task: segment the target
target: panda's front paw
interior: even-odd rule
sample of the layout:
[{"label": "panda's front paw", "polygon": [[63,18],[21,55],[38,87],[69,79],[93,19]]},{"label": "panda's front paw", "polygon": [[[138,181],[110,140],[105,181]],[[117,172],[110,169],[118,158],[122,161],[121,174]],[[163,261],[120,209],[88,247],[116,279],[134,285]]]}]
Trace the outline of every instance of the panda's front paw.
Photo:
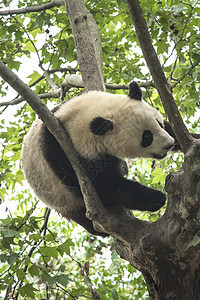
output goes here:
[{"label": "panda's front paw", "polygon": [[154,190],[152,189],[149,193],[147,202],[146,200],[145,203],[144,211],[145,210],[153,212],[158,210],[165,204],[166,200],[166,195],[160,191]]}]

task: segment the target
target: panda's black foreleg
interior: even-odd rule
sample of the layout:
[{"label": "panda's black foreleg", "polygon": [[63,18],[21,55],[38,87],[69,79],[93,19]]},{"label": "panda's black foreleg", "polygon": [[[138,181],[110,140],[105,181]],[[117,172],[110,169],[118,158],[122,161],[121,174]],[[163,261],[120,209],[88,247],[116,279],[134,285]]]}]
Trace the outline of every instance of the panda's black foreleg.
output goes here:
[{"label": "panda's black foreleg", "polygon": [[102,183],[98,182],[95,186],[99,195],[101,200],[105,206],[110,206],[117,205],[125,207],[131,209],[135,209],[143,211],[145,210],[150,211],[156,211],[162,207],[165,204],[166,198],[165,194],[160,191],[147,187],[137,182],[125,179],[121,176],[112,176],[114,177],[104,178]]}]

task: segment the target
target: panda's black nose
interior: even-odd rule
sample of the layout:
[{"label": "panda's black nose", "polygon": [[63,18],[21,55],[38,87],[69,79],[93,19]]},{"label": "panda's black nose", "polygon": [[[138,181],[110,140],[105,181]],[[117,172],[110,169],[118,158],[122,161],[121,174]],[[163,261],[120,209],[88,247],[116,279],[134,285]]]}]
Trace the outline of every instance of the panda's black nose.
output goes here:
[{"label": "panda's black nose", "polygon": [[174,143],[170,143],[169,145],[165,146],[165,150],[167,150],[167,151],[171,149],[173,147]]}]

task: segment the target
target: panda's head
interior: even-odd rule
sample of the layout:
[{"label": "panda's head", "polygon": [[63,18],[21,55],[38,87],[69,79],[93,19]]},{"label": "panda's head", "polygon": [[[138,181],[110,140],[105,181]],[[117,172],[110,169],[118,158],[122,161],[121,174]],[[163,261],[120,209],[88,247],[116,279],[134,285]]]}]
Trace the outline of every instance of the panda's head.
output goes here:
[{"label": "panda's head", "polygon": [[61,121],[69,133],[75,147],[79,154],[85,157],[93,159],[100,154],[107,154],[122,158],[132,158],[141,157],[162,159],[172,147],[174,143],[173,138],[164,130],[164,121],[162,116],[157,110],[153,108],[145,102],[141,100],[142,94],[140,88],[135,82],[131,82],[129,86],[129,92],[128,96],[96,91],[93,91],[83,94],[64,104],[57,110],[55,114]]}]

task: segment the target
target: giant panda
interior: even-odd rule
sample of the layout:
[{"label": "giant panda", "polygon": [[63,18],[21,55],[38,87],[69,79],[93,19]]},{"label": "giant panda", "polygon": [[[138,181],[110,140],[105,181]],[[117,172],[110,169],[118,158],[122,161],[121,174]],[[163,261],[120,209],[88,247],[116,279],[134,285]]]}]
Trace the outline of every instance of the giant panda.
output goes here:
[{"label": "giant panda", "polygon": [[[98,91],[90,91],[63,103],[54,109],[54,114],[62,123],[69,134],[81,164],[83,165],[102,202],[106,206],[119,206],[134,210],[156,211],[164,205],[166,199],[165,194],[160,191],[147,187],[135,181],[126,179],[127,168],[124,158],[149,158],[160,159],[164,158],[169,150],[173,148],[174,144],[173,132],[169,134],[165,129],[166,122],[164,122],[162,115],[155,109],[142,100],[142,93],[137,83],[133,81],[129,85],[129,95],[114,94]],[[26,178],[36,195],[49,207],[54,209],[65,218],[75,221],[93,235],[106,235],[95,230],[91,221],[86,218],[86,209],[77,178],[72,166],[58,143],[43,122],[39,119],[32,126],[24,140],[22,150],[22,167]]]}]

